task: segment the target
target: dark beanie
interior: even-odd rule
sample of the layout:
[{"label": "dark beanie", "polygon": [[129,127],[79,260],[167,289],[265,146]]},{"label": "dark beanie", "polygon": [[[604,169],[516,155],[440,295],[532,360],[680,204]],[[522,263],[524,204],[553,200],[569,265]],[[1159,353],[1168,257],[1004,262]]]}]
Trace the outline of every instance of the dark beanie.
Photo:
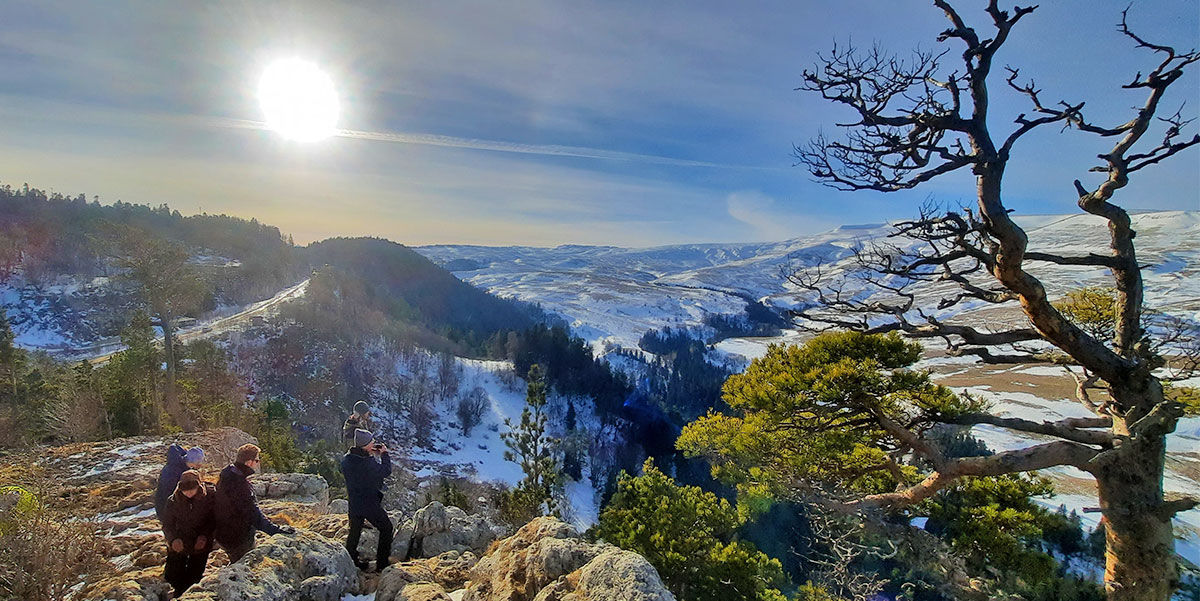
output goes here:
[{"label": "dark beanie", "polygon": [[355,403],[354,408],[354,412],[359,415],[364,415],[369,412],[370,409],[368,404],[364,400],[360,400]]}]

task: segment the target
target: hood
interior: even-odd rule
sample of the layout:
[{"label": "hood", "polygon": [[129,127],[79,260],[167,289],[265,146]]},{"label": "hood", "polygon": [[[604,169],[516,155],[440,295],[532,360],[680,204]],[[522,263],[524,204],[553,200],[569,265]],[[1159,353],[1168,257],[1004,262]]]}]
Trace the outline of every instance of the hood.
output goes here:
[{"label": "hood", "polygon": [[173,444],[168,447],[166,453],[167,465],[175,467],[186,467],[186,451],[180,444]]}]

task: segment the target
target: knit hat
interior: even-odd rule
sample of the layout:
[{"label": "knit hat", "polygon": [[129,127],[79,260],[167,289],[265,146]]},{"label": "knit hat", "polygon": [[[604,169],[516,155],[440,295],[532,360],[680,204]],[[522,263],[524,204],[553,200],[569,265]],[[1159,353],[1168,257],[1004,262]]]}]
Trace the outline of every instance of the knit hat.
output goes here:
[{"label": "knit hat", "polygon": [[186,451],[186,462],[190,464],[196,464],[203,463],[205,459],[205,452],[200,446],[194,446]]},{"label": "knit hat", "polygon": [[360,400],[355,403],[354,408],[354,413],[360,415],[364,415],[370,411],[370,407],[365,401]]},{"label": "knit hat", "polygon": [[366,430],[360,429],[356,429],[354,433],[354,447],[365,447],[373,441],[373,434]]}]

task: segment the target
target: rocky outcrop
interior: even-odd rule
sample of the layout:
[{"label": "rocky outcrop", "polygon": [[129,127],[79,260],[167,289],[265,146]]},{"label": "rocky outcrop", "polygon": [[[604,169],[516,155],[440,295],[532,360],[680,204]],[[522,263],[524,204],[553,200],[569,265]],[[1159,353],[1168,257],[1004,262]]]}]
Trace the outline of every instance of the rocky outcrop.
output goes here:
[{"label": "rocky outcrop", "polygon": [[582,567],[604,550],[605,545],[590,544],[580,540],[574,528],[552,517],[544,516],[533,520],[518,530],[516,534],[499,542],[475,567],[463,601],[531,601],[541,589],[558,579]]},{"label": "rocky outcrop", "polygon": [[639,554],[614,548],[609,548],[577,571],[556,581],[539,592],[533,601],[607,601],[615,599],[626,601],[674,601],[674,597],[667,589],[653,566]]},{"label": "rocky outcrop", "polygon": [[434,558],[405,562],[391,566],[384,570],[381,576],[376,593],[376,601],[399,601],[413,598],[419,590],[424,596],[435,591],[454,591],[462,589],[468,582],[472,570],[478,560],[474,553],[451,551]]},{"label": "rocky outcrop", "polygon": [[358,582],[358,572],[345,549],[335,541],[305,530],[298,530],[294,535],[275,535],[260,544],[239,561],[211,573],[181,597],[181,601],[338,601]]},{"label": "rocky outcrop", "polygon": [[294,473],[264,473],[255,475],[251,480],[252,487],[256,495],[260,500],[273,499],[287,502],[317,504],[323,507],[329,507],[329,487],[323,477],[314,474]]},{"label": "rocky outcrop", "polygon": [[674,597],[664,586],[655,569],[641,556],[603,543],[593,544],[581,540],[574,528],[552,517],[544,516],[531,521],[512,536],[497,543],[487,555],[480,560],[473,570],[462,601],[597,601],[615,599],[634,601],[674,601]]},{"label": "rocky outcrop", "polygon": [[[359,573],[343,546],[349,530],[345,507],[328,501],[328,488],[321,477],[305,474],[257,474],[252,479],[264,513],[273,521],[295,526],[295,535],[259,536],[259,546],[233,565],[220,548],[210,556],[206,577],[180,599],[191,601],[340,601],[346,594],[376,594],[376,601],[596,601],[611,599],[638,601],[673,601],[653,569],[641,556],[604,544],[588,543],[570,526],[550,516],[535,519],[509,538],[487,518],[434,502],[422,508],[403,521],[400,512],[390,514],[397,530],[391,559],[399,562],[378,575]],[[211,458],[205,475],[211,480],[240,445],[254,440],[239,430],[226,429],[160,438],[143,437],[42,449],[6,456],[0,470],[7,480],[43,482],[46,490],[39,495],[64,515],[74,517],[104,539],[101,550],[108,566],[77,585],[73,598],[121,601],[167,601],[171,588],[161,579],[166,548],[153,508],[153,494],[164,451],[171,442],[204,446]],[[361,557],[373,557],[378,532],[368,528],[362,533]]]},{"label": "rocky outcrop", "polygon": [[450,551],[483,553],[493,541],[503,535],[503,530],[482,516],[468,514],[460,508],[452,506],[448,507],[436,501],[415,512],[413,518],[400,527],[397,532],[398,546],[404,543],[398,539],[408,538],[406,557],[425,558],[435,557]]}]

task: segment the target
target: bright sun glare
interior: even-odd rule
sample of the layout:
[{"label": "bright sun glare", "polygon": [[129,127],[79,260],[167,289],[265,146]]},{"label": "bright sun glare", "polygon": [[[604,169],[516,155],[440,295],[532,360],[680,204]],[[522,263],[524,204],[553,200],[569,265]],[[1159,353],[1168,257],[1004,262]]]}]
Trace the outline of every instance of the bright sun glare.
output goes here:
[{"label": "bright sun glare", "polygon": [[304,142],[316,141],[335,134],[338,114],[338,100],[331,78],[312,63],[297,59],[278,60],[269,65],[264,72],[260,82],[258,96],[265,115],[267,127],[288,139]]}]

